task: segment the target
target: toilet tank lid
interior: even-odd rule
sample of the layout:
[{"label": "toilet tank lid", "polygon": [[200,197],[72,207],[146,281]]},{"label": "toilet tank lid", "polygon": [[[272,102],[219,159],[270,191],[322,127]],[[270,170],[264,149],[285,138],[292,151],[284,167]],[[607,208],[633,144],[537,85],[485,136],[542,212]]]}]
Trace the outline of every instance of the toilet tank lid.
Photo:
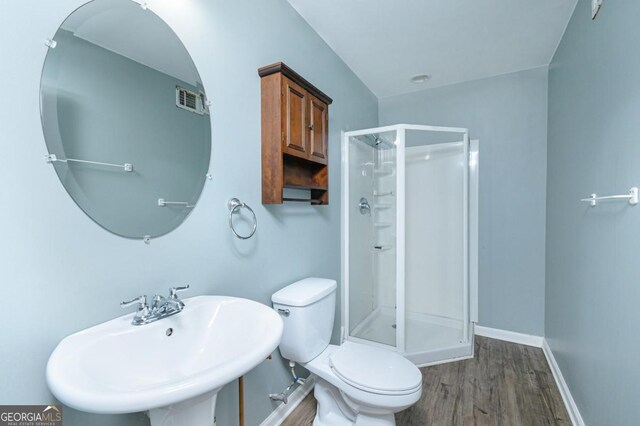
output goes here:
[{"label": "toilet tank lid", "polygon": [[336,290],[337,284],[335,280],[320,278],[312,278],[314,277],[301,280],[287,286],[272,295],[272,302],[283,305],[299,307],[306,306],[322,299]]}]

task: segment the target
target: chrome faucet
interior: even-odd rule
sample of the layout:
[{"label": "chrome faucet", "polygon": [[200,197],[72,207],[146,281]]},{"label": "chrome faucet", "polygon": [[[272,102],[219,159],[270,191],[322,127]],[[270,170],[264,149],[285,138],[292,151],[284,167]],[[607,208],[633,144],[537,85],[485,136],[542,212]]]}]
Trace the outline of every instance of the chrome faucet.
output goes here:
[{"label": "chrome faucet", "polygon": [[147,296],[143,295],[129,301],[121,302],[120,305],[123,309],[137,303],[138,309],[132,320],[132,325],[142,325],[151,323],[156,321],[176,314],[182,311],[185,305],[183,301],[178,297],[177,293],[189,289],[189,284],[181,287],[171,287],[169,297],[165,297],[161,295],[155,295],[152,300],[151,307],[147,303]]}]

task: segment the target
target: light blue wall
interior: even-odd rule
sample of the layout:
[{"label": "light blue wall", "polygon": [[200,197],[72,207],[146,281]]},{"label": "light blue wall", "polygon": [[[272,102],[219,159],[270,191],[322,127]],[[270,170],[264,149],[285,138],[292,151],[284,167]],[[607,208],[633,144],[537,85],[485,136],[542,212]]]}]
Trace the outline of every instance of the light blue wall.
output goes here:
[{"label": "light blue wall", "polygon": [[[198,206],[180,228],[148,245],[115,236],[95,225],[68,197],[51,166],[43,161],[46,150],[41,130],[38,105],[40,73],[46,51],[43,40],[53,35],[66,15],[82,4],[82,0],[62,0],[54,2],[6,0],[0,3],[0,74],[4,101],[0,103],[0,141],[2,156],[0,220],[0,265],[2,291],[0,361],[0,404],[32,404],[52,402],[44,378],[46,360],[57,343],[66,335],[122,314],[118,304],[121,300],[141,294],[165,293],[172,284],[191,283],[191,294],[217,294],[241,296],[269,304],[272,292],[295,280],[312,275],[338,279],[340,275],[340,131],[377,125],[377,99],[284,0],[179,0],[151,0],[148,4],[173,27],[192,55],[212,102],[212,182],[208,182]],[[256,68],[281,59],[335,99],[330,109],[330,178],[331,204],[327,207],[294,206],[262,207],[260,200],[260,84]],[[266,394],[283,389],[291,381],[284,363],[278,358],[265,362],[245,377],[247,425],[256,425],[275,408]],[[226,200],[235,195],[255,208],[260,226],[255,238],[246,242],[233,238],[227,225]],[[66,409],[67,425],[144,425],[149,421],[142,415],[116,416],[86,415]],[[237,389],[234,383],[223,390],[218,401],[218,425],[237,425]]]},{"label": "light blue wall", "polygon": [[379,103],[380,125],[403,123],[466,127],[470,129],[471,139],[480,139],[479,272],[479,324],[485,326],[537,335],[544,334],[545,221],[546,142],[547,132],[547,67],[530,70],[382,99]]},{"label": "light blue wall", "polygon": [[593,425],[638,425],[638,399],[640,395],[640,369],[637,362],[640,343],[638,320],[640,245],[640,207],[632,207],[620,202],[591,208],[578,200],[594,192],[602,195],[626,193],[631,186],[640,186],[640,32],[638,26],[640,3],[636,0],[605,1],[597,20],[591,21],[589,0],[580,0],[550,67],[548,156],[546,329],[547,339],[586,424]]}]

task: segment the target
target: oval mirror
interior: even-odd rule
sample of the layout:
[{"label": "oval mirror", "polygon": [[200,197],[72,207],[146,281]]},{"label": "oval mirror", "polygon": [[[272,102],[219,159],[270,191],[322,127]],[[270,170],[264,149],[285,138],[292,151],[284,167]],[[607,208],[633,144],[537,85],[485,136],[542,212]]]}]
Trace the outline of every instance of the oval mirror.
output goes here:
[{"label": "oval mirror", "polygon": [[70,196],[91,219],[112,233],[129,238],[156,237],[170,232],[182,223],[193,209],[203,189],[209,165],[211,146],[211,128],[207,98],[198,72],[187,50],[169,26],[151,11],[130,0],[94,0],[74,11],[62,24],[56,33],[46,56],[41,79],[41,117],[48,153],[47,157]]}]

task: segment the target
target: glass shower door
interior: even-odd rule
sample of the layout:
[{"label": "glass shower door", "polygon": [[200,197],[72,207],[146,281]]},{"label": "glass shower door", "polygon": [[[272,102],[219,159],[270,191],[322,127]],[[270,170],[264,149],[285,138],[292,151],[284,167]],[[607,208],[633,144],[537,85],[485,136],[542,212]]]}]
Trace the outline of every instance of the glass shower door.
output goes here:
[{"label": "glass shower door", "polygon": [[387,132],[354,135],[349,137],[346,155],[347,161],[348,185],[345,196],[349,205],[348,230],[348,274],[349,280],[348,295],[348,324],[350,337],[388,346],[397,347],[396,296],[396,276],[397,236],[396,223],[397,167],[396,130]]},{"label": "glass shower door", "polygon": [[[404,169],[406,195],[405,200],[405,257],[404,270],[405,328],[404,351],[407,356],[431,362],[439,359],[438,352],[445,352],[466,343],[468,319],[467,290],[467,214],[468,204],[467,193],[468,145],[461,134],[407,130],[405,142]],[[428,358],[420,354],[432,353]]]}]

